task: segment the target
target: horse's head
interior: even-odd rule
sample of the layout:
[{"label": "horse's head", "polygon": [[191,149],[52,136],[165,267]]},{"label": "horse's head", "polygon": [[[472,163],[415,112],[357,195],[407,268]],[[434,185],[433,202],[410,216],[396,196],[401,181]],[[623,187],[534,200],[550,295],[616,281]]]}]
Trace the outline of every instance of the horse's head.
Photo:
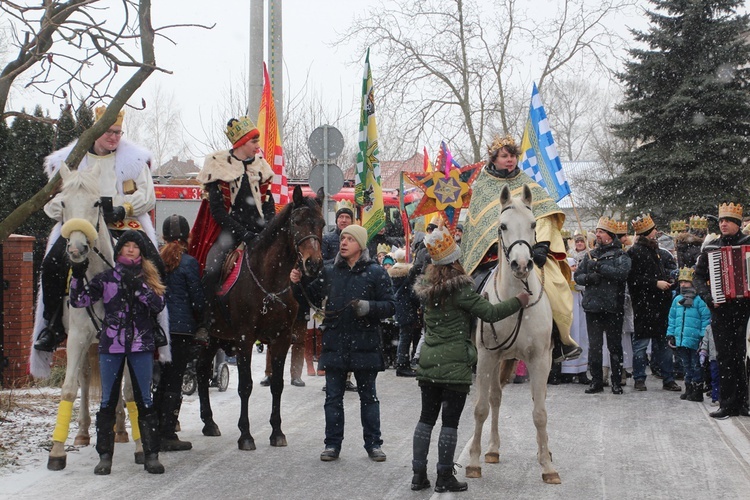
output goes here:
[{"label": "horse's head", "polygon": [[321,207],[323,201],[322,190],[318,192],[317,198],[313,199],[304,197],[301,189],[298,185],[294,190],[292,198],[291,228],[302,273],[310,277],[315,276],[323,266],[322,247],[322,231],[325,225],[325,221],[322,214]]},{"label": "horse's head", "polygon": [[97,239],[100,213],[99,168],[93,168],[84,172],[77,170],[71,171],[64,162],[59,170],[63,181],[62,196],[62,223],[61,234],[67,241],[66,251],[71,262],[79,263],[85,261],[91,248]]},{"label": "horse's head", "polygon": [[498,235],[500,247],[513,274],[518,279],[525,280],[533,269],[532,248],[536,241],[535,231],[536,223],[532,210],[532,193],[528,186],[524,185],[521,198],[512,198],[508,186],[503,187],[500,196],[501,209],[499,218]]}]

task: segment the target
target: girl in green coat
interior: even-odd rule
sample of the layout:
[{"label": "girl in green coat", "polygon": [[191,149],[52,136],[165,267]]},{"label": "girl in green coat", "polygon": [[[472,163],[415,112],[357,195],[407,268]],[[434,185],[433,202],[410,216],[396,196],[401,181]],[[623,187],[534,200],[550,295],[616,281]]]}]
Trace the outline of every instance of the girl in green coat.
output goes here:
[{"label": "girl in green coat", "polygon": [[411,490],[419,490],[431,487],[426,473],[427,457],[433,428],[442,407],[442,425],[439,437],[436,492],[465,491],[468,483],[456,481],[453,461],[457,440],[457,428],[472,381],[472,367],[477,361],[477,351],[470,339],[470,325],[472,317],[478,317],[487,322],[493,323],[513,314],[529,303],[529,295],[524,292],[514,298],[493,305],[473,290],[473,281],[458,262],[461,253],[448,229],[441,225],[425,238],[425,244],[432,260],[421,281],[415,285],[415,291],[423,301],[426,333],[419,360],[417,375],[422,395],[421,415],[413,436],[413,476]]}]

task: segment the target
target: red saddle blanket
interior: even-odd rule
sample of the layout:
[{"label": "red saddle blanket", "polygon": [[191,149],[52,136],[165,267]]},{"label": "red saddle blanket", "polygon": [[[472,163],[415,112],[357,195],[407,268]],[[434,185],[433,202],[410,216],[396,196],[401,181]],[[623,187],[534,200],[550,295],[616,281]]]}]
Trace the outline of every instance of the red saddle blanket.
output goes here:
[{"label": "red saddle blanket", "polygon": [[223,267],[222,274],[222,286],[217,296],[225,296],[231,289],[237,281],[239,276],[242,265],[245,249],[245,245],[240,245],[240,247],[234,250],[227,258]]}]

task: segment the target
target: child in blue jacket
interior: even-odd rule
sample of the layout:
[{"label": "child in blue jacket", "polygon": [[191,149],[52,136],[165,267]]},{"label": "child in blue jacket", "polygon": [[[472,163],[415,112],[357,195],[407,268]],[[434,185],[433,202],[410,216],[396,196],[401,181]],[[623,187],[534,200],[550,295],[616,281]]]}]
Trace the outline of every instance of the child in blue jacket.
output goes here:
[{"label": "child in blue jacket", "polygon": [[667,338],[669,345],[676,349],[677,353],[681,360],[685,371],[685,392],[679,397],[688,401],[703,402],[702,375],[699,357],[699,348],[706,329],[711,320],[710,311],[704,301],[697,295],[692,283],[693,277],[693,268],[682,267],[679,272],[678,279],[680,287],[680,293],[673,300],[670,311]]}]

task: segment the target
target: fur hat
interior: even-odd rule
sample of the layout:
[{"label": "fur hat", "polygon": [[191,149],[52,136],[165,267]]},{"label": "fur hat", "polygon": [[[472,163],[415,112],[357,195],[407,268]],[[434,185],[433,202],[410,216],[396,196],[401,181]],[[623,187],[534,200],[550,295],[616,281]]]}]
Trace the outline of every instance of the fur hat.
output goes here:
[{"label": "fur hat", "polygon": [[458,260],[461,256],[461,251],[450,232],[444,225],[441,219],[436,228],[429,234],[425,238],[425,245],[432,260],[432,264],[443,265],[450,264]]},{"label": "fur hat", "polygon": [[396,262],[400,263],[404,263],[406,258],[406,254],[405,250],[400,248],[396,248],[393,252],[393,256]]},{"label": "fur hat", "polygon": [[130,242],[134,242],[139,248],[142,255],[148,251],[148,248],[144,236],[140,231],[134,230],[127,230],[121,235],[117,241],[114,251],[115,255],[119,255],[122,248],[126,243]]},{"label": "fur hat", "polygon": [[256,138],[260,137],[260,132],[250,118],[246,116],[230,119],[227,123],[225,134],[231,143],[233,148],[238,148],[247,142]]},{"label": "fur hat", "polygon": [[344,214],[348,214],[354,222],[354,212],[352,203],[347,200],[342,200],[337,203],[337,209],[335,213],[335,219],[338,219],[339,215]]},{"label": "fur hat", "polygon": [[162,230],[163,239],[168,242],[172,241],[181,240],[187,241],[190,230],[189,224],[185,217],[176,214],[172,214],[164,220]]},{"label": "fur hat", "polygon": [[359,245],[361,250],[363,251],[367,248],[368,234],[366,229],[359,225],[353,224],[348,226],[341,231],[341,237],[346,234],[349,234]]}]

